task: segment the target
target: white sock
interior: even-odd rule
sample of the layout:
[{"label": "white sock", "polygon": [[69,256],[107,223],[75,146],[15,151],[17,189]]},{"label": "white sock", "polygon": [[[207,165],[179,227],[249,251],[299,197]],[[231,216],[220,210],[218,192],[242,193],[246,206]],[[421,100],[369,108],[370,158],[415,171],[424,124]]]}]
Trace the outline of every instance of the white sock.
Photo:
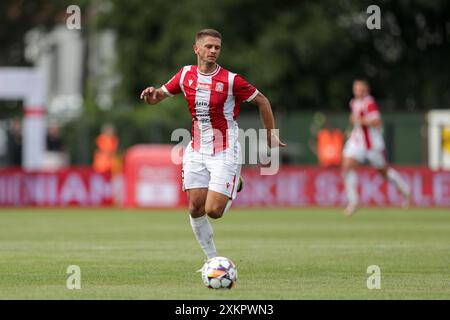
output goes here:
[{"label": "white sock", "polygon": [[409,195],[409,187],[406,183],[402,177],[396,170],[392,168],[388,168],[387,171],[387,175],[388,181],[393,183],[401,193],[405,196]]},{"label": "white sock", "polygon": [[232,201],[230,198],[227,203],[225,209],[224,207],[223,214],[224,214],[230,209],[232,202]]},{"label": "white sock", "polygon": [[209,259],[217,256],[215,245],[213,239],[213,230],[211,224],[210,224],[206,214],[202,216],[197,218],[189,216],[191,225],[196,238],[205,254]]},{"label": "white sock", "polygon": [[358,204],[358,200],[357,181],[358,181],[356,173],[354,170],[350,170],[345,173],[344,174],[344,179],[345,189],[347,196],[349,204],[356,205]]}]

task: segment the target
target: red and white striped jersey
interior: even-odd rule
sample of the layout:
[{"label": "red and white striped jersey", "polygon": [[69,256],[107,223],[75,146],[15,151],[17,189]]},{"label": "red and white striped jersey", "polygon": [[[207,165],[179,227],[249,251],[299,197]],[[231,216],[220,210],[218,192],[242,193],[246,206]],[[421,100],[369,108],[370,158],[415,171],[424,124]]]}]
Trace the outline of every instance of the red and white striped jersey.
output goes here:
[{"label": "red and white striped jersey", "polygon": [[162,88],[167,95],[171,96],[183,92],[187,101],[190,112],[192,116],[192,146],[196,151],[207,154],[215,154],[228,148],[236,143],[238,138],[238,126],[236,120],[240,106],[240,102],[253,100],[258,93],[257,89],[246,81],[242,76],[231,72],[217,65],[216,69],[211,74],[205,74],[199,71],[197,66],[193,65],[189,65],[180,69],[178,73],[171,78]]},{"label": "red and white striped jersey", "polygon": [[[355,123],[350,137],[357,145],[362,145],[368,150],[373,149],[380,150],[384,149],[384,143],[382,135],[381,128],[371,127]],[[350,104],[351,111],[354,117],[369,121],[381,118],[380,117],[380,113],[377,105],[375,99],[369,95],[361,99],[351,99]]]}]

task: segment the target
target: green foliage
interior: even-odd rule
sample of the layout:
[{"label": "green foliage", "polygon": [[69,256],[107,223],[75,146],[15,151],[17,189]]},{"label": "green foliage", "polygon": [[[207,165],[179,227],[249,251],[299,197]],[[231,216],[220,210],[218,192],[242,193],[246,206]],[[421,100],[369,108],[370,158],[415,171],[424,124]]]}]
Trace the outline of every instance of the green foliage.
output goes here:
[{"label": "green foliage", "polygon": [[63,0],[36,0],[30,1],[2,0],[0,3],[0,42],[1,46],[0,55],[0,66],[24,66],[29,64],[25,61],[24,50],[25,46],[24,37],[27,31],[33,28],[39,28],[44,30],[48,30],[57,23],[64,21],[66,7],[71,4],[80,3],[84,3],[88,0],[77,1]]},{"label": "green foliage", "polygon": [[[20,1],[6,0],[0,2],[0,21],[1,65],[27,65],[23,53],[25,32],[34,27],[49,29],[56,23],[64,23],[66,7],[73,3],[82,8],[82,33],[88,43],[101,28],[113,29],[117,34],[117,59],[115,68],[122,81],[114,92],[115,102],[113,110],[101,111],[95,103],[97,78],[93,75],[86,74],[84,93],[85,103],[82,118],[68,124],[63,131],[74,164],[90,163],[94,147],[94,140],[104,122],[115,123],[119,134],[121,151],[134,143],[170,142],[170,133],[175,128],[190,126],[188,111],[182,97],[168,99],[159,106],[144,106],[139,99],[140,91],[150,85],[158,86],[164,83],[184,65],[197,63],[192,48],[195,33],[202,28],[215,28],[223,34],[223,48],[219,63],[224,67],[241,74],[269,98],[277,114],[285,114],[294,129],[300,126],[294,112],[347,112],[352,80],[356,77],[366,77],[371,83],[373,93],[384,111],[399,111],[420,112],[434,108],[449,108],[450,101],[450,2],[443,0],[381,0],[376,3],[381,8],[381,30],[370,30],[366,27],[367,7],[375,3],[368,0],[359,1],[345,0],[302,1],[294,0],[277,1],[239,0],[206,1],[202,0],[96,0]],[[0,105],[0,118],[10,117],[21,112],[18,103],[9,101]],[[255,108],[242,108],[242,113],[253,112],[257,118]],[[300,129],[297,133],[302,136],[292,142],[307,141]]]},{"label": "green foliage", "polygon": [[351,93],[351,80],[357,76],[364,76],[371,81],[375,94],[386,108],[412,110],[448,107],[450,103],[450,61],[448,57],[450,53],[450,4],[444,0],[431,2],[416,0],[393,1],[385,0],[378,3],[381,9],[381,30],[370,30],[366,28],[367,7],[373,3],[369,1],[281,1],[231,0],[217,2],[196,0],[180,0],[175,3],[162,0],[134,0],[130,1],[112,0],[112,10],[99,16],[99,26],[115,29],[118,34],[117,52],[119,57],[118,69],[123,77],[119,98],[132,104],[137,98],[140,91],[149,84],[159,85],[165,82],[184,65],[197,63],[191,48],[196,31],[206,27],[217,28],[223,34],[223,48],[220,65],[242,74],[270,98],[276,108],[346,110]]}]

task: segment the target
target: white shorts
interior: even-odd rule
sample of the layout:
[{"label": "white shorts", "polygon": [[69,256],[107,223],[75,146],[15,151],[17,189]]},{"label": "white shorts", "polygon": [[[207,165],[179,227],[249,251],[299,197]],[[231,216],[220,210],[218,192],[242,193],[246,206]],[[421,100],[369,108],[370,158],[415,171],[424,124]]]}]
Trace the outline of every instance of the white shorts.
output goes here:
[{"label": "white shorts", "polygon": [[240,144],[236,143],[234,147],[230,147],[223,151],[213,155],[203,154],[196,151],[192,148],[192,142],[186,147],[183,158],[183,169],[182,173],[183,191],[196,188],[205,188],[225,195],[232,199],[235,199],[241,170],[241,151]]},{"label": "white shorts", "polygon": [[371,149],[367,150],[365,147],[360,144],[356,144],[352,139],[348,139],[345,145],[343,152],[343,156],[355,159],[361,163],[368,161],[374,168],[379,169],[386,167],[386,161],[384,149]]}]

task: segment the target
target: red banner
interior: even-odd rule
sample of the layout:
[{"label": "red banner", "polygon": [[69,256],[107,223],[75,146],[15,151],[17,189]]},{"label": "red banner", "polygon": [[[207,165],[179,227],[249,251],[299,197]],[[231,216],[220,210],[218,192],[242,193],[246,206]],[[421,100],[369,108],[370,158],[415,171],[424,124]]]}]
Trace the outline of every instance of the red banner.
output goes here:
[{"label": "red banner", "polygon": [[[245,190],[238,195],[234,205],[243,207],[256,206],[343,206],[346,202],[346,196],[344,190],[343,180],[339,169],[329,170],[316,167],[300,167],[292,166],[283,168],[275,176],[261,176],[258,168],[252,169],[248,168],[242,171],[245,179]],[[432,171],[425,167],[396,167],[411,188],[412,195],[411,204],[415,206],[426,207],[431,206],[450,207],[450,172],[440,171]],[[372,168],[361,168],[357,170],[358,176],[358,188],[361,205],[388,206],[396,206],[400,204],[402,199],[401,195],[391,183],[387,183],[385,179]]]},{"label": "red banner", "polygon": [[[25,172],[19,169],[0,169],[0,206],[101,206],[113,204],[113,184],[110,176],[95,173],[89,168],[71,168],[55,172]],[[347,202],[340,170],[329,170],[316,167],[284,166],[275,176],[261,176],[258,168],[244,168],[242,174],[246,180],[243,192],[239,193],[233,205],[241,207],[263,206],[272,207],[343,206]],[[186,197],[181,190],[181,168],[172,164],[155,163],[151,165],[138,165],[132,170],[125,171],[125,188],[115,188],[116,199],[127,193],[133,195],[133,203],[125,201],[125,205],[133,207],[173,207],[186,206]],[[450,207],[450,171],[432,171],[425,167],[396,167],[412,189],[412,205],[420,207]],[[371,206],[398,206],[401,202],[401,196],[392,184],[388,183],[372,168],[362,168],[357,170],[358,176],[358,187],[361,204]]]},{"label": "red banner", "polygon": [[0,206],[99,206],[112,204],[112,190],[111,177],[93,172],[90,168],[71,168],[54,172],[26,172],[19,169],[4,169],[0,170]]}]

